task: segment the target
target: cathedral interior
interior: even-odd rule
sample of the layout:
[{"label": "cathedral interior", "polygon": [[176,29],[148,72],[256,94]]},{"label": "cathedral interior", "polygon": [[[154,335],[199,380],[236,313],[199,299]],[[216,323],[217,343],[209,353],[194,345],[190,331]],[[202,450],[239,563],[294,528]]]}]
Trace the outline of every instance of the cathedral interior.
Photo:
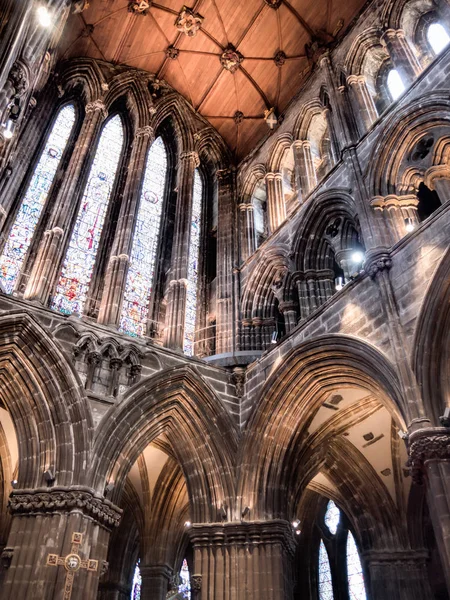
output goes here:
[{"label": "cathedral interior", "polygon": [[450,600],[450,0],[193,0],[186,6],[180,0],[0,0],[0,598],[15,600]]}]

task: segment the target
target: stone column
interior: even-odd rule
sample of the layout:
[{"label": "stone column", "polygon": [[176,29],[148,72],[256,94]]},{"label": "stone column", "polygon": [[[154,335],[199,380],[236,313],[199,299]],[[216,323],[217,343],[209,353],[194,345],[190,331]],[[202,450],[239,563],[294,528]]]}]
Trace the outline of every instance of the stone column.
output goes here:
[{"label": "stone column", "polygon": [[290,600],[293,595],[292,562],[296,545],[290,524],[280,519],[266,522],[232,523],[204,525],[193,525],[189,532],[194,551],[194,572],[191,578],[191,586],[194,592],[193,600]]},{"label": "stone column", "polygon": [[282,175],[279,173],[268,173],[265,178],[266,180],[267,196],[270,232],[273,232],[286,220],[286,209],[283,196],[282,185]]},{"label": "stone column", "polygon": [[133,240],[134,229],[139,208],[139,202],[148,151],[154,139],[153,129],[149,126],[145,126],[136,131],[129,163],[125,188],[116,230],[116,234],[106,272],[105,281],[99,312],[98,322],[104,324],[112,324],[118,326],[120,318],[127,274]]},{"label": "stone column", "polygon": [[177,182],[178,190],[176,207],[175,224],[169,286],[167,301],[166,324],[166,335],[165,346],[177,350],[183,350],[188,268],[193,191],[194,173],[199,164],[198,154],[192,151],[181,153],[178,165]]},{"label": "stone column", "polygon": [[427,492],[427,500],[436,540],[447,584],[447,588],[450,594],[450,427],[426,427],[415,430],[413,425],[408,439],[409,463],[413,480],[417,485],[425,483]]},{"label": "stone column", "polygon": [[62,598],[70,577],[70,570],[66,568],[64,558],[74,553],[78,569],[73,575],[71,600],[85,600],[89,598],[96,598],[99,578],[107,568],[107,550],[111,529],[119,523],[122,511],[89,488],[77,487],[40,488],[33,490],[14,490],[10,497],[10,510],[12,514],[12,523],[8,543],[8,551],[11,559],[2,588],[2,600],[33,599],[53,599]]},{"label": "stone column", "polygon": [[286,331],[287,334],[295,328],[297,324],[297,305],[293,302],[280,302],[279,307],[280,310],[284,316]]},{"label": "stone column", "polygon": [[317,177],[312,157],[310,141],[305,141],[298,140],[294,142],[293,147],[297,186],[300,191],[302,199],[305,199],[309,194],[317,185]]},{"label": "stone column", "polygon": [[233,351],[235,344],[235,332],[236,316],[234,311],[233,294],[233,267],[237,260],[237,240],[235,230],[235,224],[236,216],[234,199],[235,183],[235,172],[230,169],[217,171],[218,187],[218,209],[217,238],[217,285],[216,350],[217,354],[229,353]]},{"label": "stone column", "polygon": [[382,35],[381,40],[384,44],[391,58],[394,68],[398,71],[401,78],[406,87],[410,86],[421,72],[421,66],[416,56],[406,40],[404,30],[387,29]]},{"label": "stone column", "polygon": [[142,579],[141,596],[141,600],[165,600],[167,592],[169,591],[169,585],[173,572],[171,568],[167,565],[141,565],[140,568]]},{"label": "stone column", "polygon": [[3,0],[1,8],[1,13],[0,24],[1,28],[0,33],[0,90],[2,90],[12,66],[23,46],[28,29],[36,6],[31,2],[18,2],[15,0]]},{"label": "stone column", "polygon": [[56,282],[59,273],[65,241],[70,234],[70,226],[78,207],[77,199],[80,191],[80,178],[86,166],[103,122],[107,116],[107,111],[101,99],[87,105],[85,118],[71,157],[65,176],[58,193],[49,222],[49,229],[45,232],[37,254],[24,295],[24,299],[35,300],[46,305]]},{"label": "stone column", "polygon": [[239,208],[241,219],[241,250],[242,260],[244,261],[252,255],[255,251],[255,234],[253,210],[253,204],[240,204]]},{"label": "stone column", "polygon": [[426,565],[428,552],[415,550],[381,551],[374,550],[363,554],[370,574],[370,600],[385,600],[389,599],[404,600],[432,600],[434,596],[431,590]]},{"label": "stone column", "polygon": [[366,78],[363,76],[350,75],[347,79],[347,83],[349,87],[351,99],[358,124],[359,131],[362,136],[371,126],[378,117],[377,109],[371,94],[370,94],[366,84]]},{"label": "stone column", "polygon": [[333,144],[333,148],[335,156],[335,162],[339,161],[339,156],[342,149],[351,143],[351,137],[349,125],[347,121],[345,107],[344,107],[342,94],[339,92],[335,74],[331,62],[328,52],[320,60],[320,67],[324,73],[331,106],[326,108],[327,112],[326,116],[329,124],[330,134]]}]

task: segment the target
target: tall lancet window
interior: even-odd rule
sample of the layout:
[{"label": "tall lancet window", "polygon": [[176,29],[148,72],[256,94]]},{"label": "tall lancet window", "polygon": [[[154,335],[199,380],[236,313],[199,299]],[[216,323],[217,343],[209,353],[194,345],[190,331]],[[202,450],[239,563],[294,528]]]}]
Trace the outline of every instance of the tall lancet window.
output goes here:
[{"label": "tall lancet window", "polygon": [[144,334],[148,311],[148,302],[151,291],[154,272],[156,251],[165,189],[167,169],[167,152],[162,138],[158,137],[152,145],[148,154],[133,242],[125,290],[120,326],[121,330],[130,335],[137,336]]},{"label": "tall lancet window", "polygon": [[102,230],[108,205],[116,178],[118,166],[122,151],[123,143],[123,127],[121,117],[117,115],[107,121],[102,131],[100,139],[90,171],[64,262],[62,272],[51,307],[66,314],[77,313],[81,314],[86,300]]},{"label": "tall lancet window", "polygon": [[6,242],[4,250],[0,260],[0,275],[4,290],[8,293],[12,292],[23,265],[25,257],[44,206],[75,122],[75,110],[73,105],[66,105],[59,112],[52,128],[29,183],[17,215]]},{"label": "tall lancet window", "polygon": [[328,554],[323,541],[321,539],[319,550],[318,578],[319,600],[334,600],[332,578],[330,564]]},{"label": "tall lancet window", "polygon": [[351,531],[348,531],[346,552],[347,558],[347,572],[349,596],[350,600],[366,600],[366,596],[362,566],[355,541]]},{"label": "tall lancet window", "polygon": [[201,214],[203,191],[203,183],[199,171],[195,170],[193,190],[193,199],[191,219],[190,240],[188,271],[188,279],[185,318],[184,349],[185,354],[192,356],[193,354],[195,331],[197,297],[198,269],[200,242]]}]

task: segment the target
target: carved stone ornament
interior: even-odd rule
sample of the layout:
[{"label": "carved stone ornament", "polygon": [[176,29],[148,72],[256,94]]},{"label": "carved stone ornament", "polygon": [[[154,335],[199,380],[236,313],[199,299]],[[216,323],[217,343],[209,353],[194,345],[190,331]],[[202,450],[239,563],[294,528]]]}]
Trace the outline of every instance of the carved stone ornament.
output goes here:
[{"label": "carved stone ornament", "polygon": [[128,11],[135,14],[139,14],[144,16],[148,14],[151,7],[151,0],[130,0],[128,6]]},{"label": "carved stone ornament", "polygon": [[244,119],[244,115],[243,112],[239,111],[236,111],[233,117],[234,122],[238,125],[242,123]]},{"label": "carved stone ornament", "polygon": [[176,60],[178,58],[179,54],[179,49],[176,48],[172,45],[170,45],[166,50],[166,57],[172,60]]},{"label": "carved stone ornament", "polygon": [[198,592],[201,591],[202,587],[202,575],[192,575],[191,578],[190,585],[191,583],[191,588],[194,592]]},{"label": "carved stone ornament", "polygon": [[109,562],[105,560],[103,560],[101,564],[100,577],[105,576],[109,569]]},{"label": "carved stone ornament", "polygon": [[81,13],[89,8],[90,2],[90,0],[76,0],[72,2],[73,6],[73,12],[74,14]]},{"label": "carved stone ornament", "polygon": [[281,50],[280,50],[275,54],[274,59],[274,61],[277,67],[281,67],[285,64],[286,60],[286,54]]},{"label": "carved stone ornament", "polygon": [[265,3],[270,7],[275,10],[279,8],[282,3],[282,0],[265,0]]},{"label": "carved stone ornament", "polygon": [[95,27],[93,24],[86,24],[81,34],[81,37],[86,38],[90,37],[94,31]]},{"label": "carved stone ornament", "polygon": [[119,525],[122,514],[122,510],[106,499],[94,496],[93,492],[89,488],[81,489],[60,488],[56,487],[49,490],[45,488],[30,490],[14,490],[10,497],[8,505],[11,514],[28,514],[62,512],[69,512],[75,509],[80,510],[102,525],[110,529]]},{"label": "carved stone ornament", "polygon": [[269,129],[273,130],[278,124],[278,118],[275,112],[275,108],[273,107],[264,111],[264,119]]},{"label": "carved stone ornament", "polygon": [[99,111],[102,112],[104,117],[106,118],[107,114],[107,110],[105,105],[102,100],[98,99],[94,101],[89,103],[85,106],[85,111],[87,114]]},{"label": "carved stone ornament", "polygon": [[427,461],[438,460],[450,460],[450,429],[446,428],[426,428],[413,433],[409,436],[409,458],[407,464],[412,478],[415,483],[420,485],[423,484],[425,466]]},{"label": "carved stone ornament", "polygon": [[16,62],[13,65],[9,74],[9,78],[13,85],[17,96],[21,96],[27,91],[28,87],[28,78],[27,73],[24,67],[20,63]]},{"label": "carved stone ornament", "polygon": [[9,547],[5,547],[0,557],[1,564],[4,569],[8,569],[10,567],[14,553],[14,548]]},{"label": "carved stone ornament", "polygon": [[243,55],[237,51],[233,45],[229,44],[225,49],[221,56],[220,60],[223,68],[231,72],[231,73],[235,73],[244,59]]},{"label": "carved stone ornament", "polygon": [[371,258],[367,258],[366,263],[365,261],[364,269],[369,276],[374,279],[378,273],[384,270],[389,270],[392,265],[392,259],[388,253],[384,253],[382,254],[378,254]]},{"label": "carved stone ornament", "polygon": [[205,18],[198,13],[196,13],[191,9],[185,6],[183,6],[175,22],[175,25],[178,30],[179,31],[190,37],[195,36],[198,31],[201,27],[204,19]]}]

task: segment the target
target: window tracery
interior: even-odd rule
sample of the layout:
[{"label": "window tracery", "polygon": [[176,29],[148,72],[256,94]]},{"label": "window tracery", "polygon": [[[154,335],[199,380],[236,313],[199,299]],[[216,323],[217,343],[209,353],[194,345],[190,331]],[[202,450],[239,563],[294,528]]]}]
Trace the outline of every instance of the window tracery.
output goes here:
[{"label": "window tracery", "polygon": [[138,336],[144,335],[148,312],[148,302],[151,291],[154,272],[156,253],[165,189],[167,169],[167,152],[162,138],[158,137],[152,145],[148,154],[133,241],[125,289],[120,326],[121,330],[129,335]]},{"label": "window tracery", "polygon": [[333,535],[336,534],[340,519],[340,510],[331,499],[328,504],[324,519],[325,524]]},{"label": "window tracery", "polygon": [[203,181],[197,168],[194,175],[193,194],[191,220],[188,271],[188,277],[185,316],[184,349],[184,353],[190,356],[193,356],[195,332],[196,312],[197,298],[198,268],[200,241],[201,213],[203,192]]},{"label": "window tracery", "polygon": [[71,104],[63,107],[59,112],[52,128],[34,171],[17,215],[8,237],[3,253],[0,259],[0,272],[3,285],[6,293],[12,293],[21,270],[38,222],[49,193],[75,123],[75,108]]},{"label": "window tracery", "polygon": [[323,540],[321,540],[319,550],[319,575],[318,580],[319,596],[319,600],[334,600],[333,588],[331,571],[329,559]]},{"label": "window tracery", "polygon": [[108,205],[116,178],[120,158],[122,153],[123,143],[123,127],[121,117],[117,114],[107,122],[103,129],[83,194],[74,229],[72,233],[60,277],[52,304],[52,308],[66,314],[76,313],[81,314],[86,300]]}]

